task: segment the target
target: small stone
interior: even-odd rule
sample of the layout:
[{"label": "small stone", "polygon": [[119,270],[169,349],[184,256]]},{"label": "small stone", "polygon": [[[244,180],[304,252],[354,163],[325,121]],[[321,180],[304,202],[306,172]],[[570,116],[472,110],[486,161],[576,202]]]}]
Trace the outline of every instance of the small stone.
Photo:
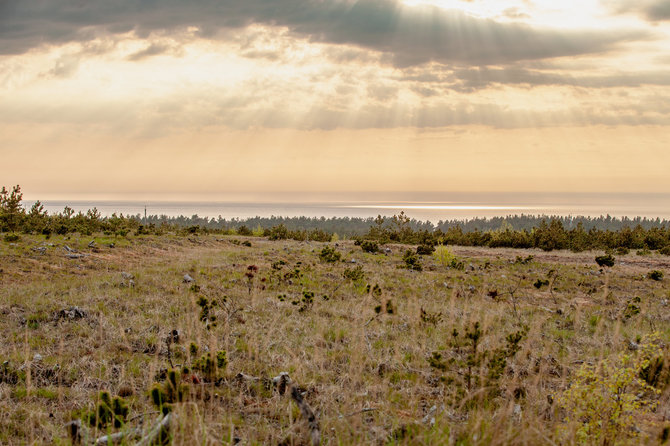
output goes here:
[{"label": "small stone", "polygon": [[183,277],[183,282],[186,283],[192,283],[196,281],[188,274],[185,274]]},{"label": "small stone", "polygon": [[43,358],[39,353],[36,353],[33,358],[33,362],[41,362]]},{"label": "small stone", "polygon": [[640,345],[633,341],[629,341],[628,348],[629,350],[634,351],[638,350],[639,346]]},{"label": "small stone", "polygon": [[123,271],[122,273],[121,271],[121,276],[122,276],[124,280],[130,280],[134,279],[134,275],[130,273]]}]

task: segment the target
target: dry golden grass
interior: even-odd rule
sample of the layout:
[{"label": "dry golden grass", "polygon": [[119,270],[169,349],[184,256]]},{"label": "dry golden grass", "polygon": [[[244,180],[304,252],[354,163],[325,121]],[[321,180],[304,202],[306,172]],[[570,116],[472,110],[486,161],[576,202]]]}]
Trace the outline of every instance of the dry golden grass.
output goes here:
[{"label": "dry golden grass", "polygon": [[[323,263],[318,255],[325,244],[250,238],[251,248],[237,243],[245,238],[204,236],[100,239],[90,248],[91,237],[45,239],[27,236],[15,244],[0,243],[0,358],[17,375],[0,381],[0,444],[68,444],[64,423],[94,408],[99,390],[124,395],[130,407],[128,428],[151,423],[157,415],[147,392],[171,364],[191,367],[194,360],[188,347],[195,342],[200,351],[227,351],[228,366],[217,383],[206,383],[198,371],[185,377],[187,400],[174,406],[173,444],[277,444],[305,444],[308,440],[307,426],[296,405],[264,380],[287,371],[317,415],[323,444],[573,444],[578,425],[568,423],[558,402],[580,364],[603,361],[629,349],[654,330],[666,344],[670,339],[669,279],[654,281],[644,277],[650,269],[669,270],[668,257],[626,255],[612,269],[601,272],[593,260],[595,253],[545,253],[526,250],[451,248],[466,267],[460,270],[441,265],[430,256],[422,257],[423,272],[404,270],[402,256],[407,246],[391,245],[389,254],[368,254],[346,241],[337,243],[343,262]],[[627,431],[618,436],[620,443],[657,443],[669,410],[666,384],[652,414],[632,414],[637,432]],[[489,361],[496,349],[505,346],[507,334],[525,330],[519,351],[507,360],[501,377],[491,380]],[[464,334],[479,322],[483,333],[478,347],[479,363],[471,367],[469,388],[467,358],[471,344]],[[220,302],[212,310],[218,324],[209,330],[200,317],[199,297]],[[86,317],[74,319],[53,317],[61,310],[77,306],[86,312]],[[344,270],[361,265],[366,278],[356,283],[343,277]],[[634,296],[640,297],[639,314],[625,314]],[[171,330],[179,330],[179,341],[168,349],[166,341]],[[442,370],[429,363],[434,351],[441,356]],[[70,260],[64,245],[87,256]],[[303,291],[314,292],[313,305],[302,303]],[[535,256],[528,264],[513,263],[517,256]],[[550,279],[553,286],[533,287],[537,279]],[[183,281],[184,273],[194,278],[198,289]],[[259,267],[250,280],[245,274],[251,264]],[[421,310],[441,321],[422,321]],[[121,272],[134,275],[132,288]],[[381,293],[367,292],[367,285],[380,287]],[[260,380],[235,378],[239,372]],[[388,300],[396,311],[386,314]],[[44,253],[31,249],[46,246]]]}]

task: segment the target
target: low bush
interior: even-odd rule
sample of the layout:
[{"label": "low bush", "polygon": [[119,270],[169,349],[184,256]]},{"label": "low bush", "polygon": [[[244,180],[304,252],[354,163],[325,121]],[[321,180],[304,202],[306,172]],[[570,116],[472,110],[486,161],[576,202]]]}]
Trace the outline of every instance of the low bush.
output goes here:
[{"label": "low bush", "polygon": [[655,281],[660,281],[663,279],[664,275],[665,274],[661,271],[657,270],[651,270],[647,275],[648,278]]},{"label": "low bush", "polygon": [[600,256],[596,256],[595,259],[596,263],[601,267],[605,266],[606,267],[613,267],[615,263],[615,258],[611,254],[607,254],[607,255]]},{"label": "low bush", "polygon": [[322,250],[319,255],[321,261],[328,263],[332,263],[337,262],[341,260],[341,253],[331,246],[325,246]]}]

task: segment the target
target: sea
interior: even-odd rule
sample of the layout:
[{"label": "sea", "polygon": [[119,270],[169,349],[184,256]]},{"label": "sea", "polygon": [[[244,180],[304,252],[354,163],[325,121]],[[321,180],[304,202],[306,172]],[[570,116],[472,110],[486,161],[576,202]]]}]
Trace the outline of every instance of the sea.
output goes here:
[{"label": "sea", "polygon": [[[272,201],[178,201],[145,199],[125,200],[42,200],[41,202],[49,214],[61,213],[66,205],[79,213],[95,208],[105,217],[113,214],[136,215],[194,216],[224,219],[279,216],[288,217],[361,217],[391,216],[403,212],[411,218],[434,223],[441,221],[516,215],[590,216],[635,217],[657,218],[670,220],[670,194],[582,194],[484,193],[474,194],[454,193],[440,195],[428,194],[424,197],[415,195],[409,198],[400,194],[396,200],[388,196],[375,200],[314,200],[304,201],[294,200]],[[35,200],[24,200],[23,205],[29,209]]]}]

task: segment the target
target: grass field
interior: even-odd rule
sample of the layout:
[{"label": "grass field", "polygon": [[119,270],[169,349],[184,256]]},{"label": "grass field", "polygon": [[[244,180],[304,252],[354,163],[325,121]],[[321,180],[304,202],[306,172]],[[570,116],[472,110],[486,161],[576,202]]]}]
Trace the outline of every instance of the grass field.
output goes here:
[{"label": "grass field", "polygon": [[[87,439],[149,426],[161,415],[148,393],[156,384],[169,394],[170,369],[180,370],[177,387],[184,395],[169,405],[172,415],[170,430],[173,444],[309,444],[309,427],[296,402],[273,385],[272,378],[287,371],[292,385],[316,414],[321,444],[657,444],[669,435],[670,291],[667,278],[650,279],[650,271],[670,272],[670,256],[618,255],[615,267],[602,269],[593,261],[598,252],[579,253],[449,247],[449,252],[421,257],[422,271],[404,268],[403,255],[409,246],[389,245],[380,254],[365,253],[351,241],[331,243],[342,259],[331,263],[319,257],[325,243],[200,235],[126,238],[24,236],[15,243],[0,242],[0,406],[0,444],[69,444],[65,423],[83,418]],[[86,421],[105,389],[128,405],[124,427],[99,426]]]}]

